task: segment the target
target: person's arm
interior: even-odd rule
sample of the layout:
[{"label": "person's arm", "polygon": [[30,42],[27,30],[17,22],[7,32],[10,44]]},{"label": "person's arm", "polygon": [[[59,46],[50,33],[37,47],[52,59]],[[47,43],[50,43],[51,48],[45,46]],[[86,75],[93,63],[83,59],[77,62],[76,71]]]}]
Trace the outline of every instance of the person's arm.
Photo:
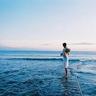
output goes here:
[{"label": "person's arm", "polygon": [[69,55],[70,53],[70,49],[68,47],[65,51],[66,55]]},{"label": "person's arm", "polygon": [[62,53],[59,55],[62,56]]},{"label": "person's arm", "polygon": [[63,56],[63,52],[59,55],[62,56]]},{"label": "person's arm", "polygon": [[70,54],[70,48],[68,54],[69,56]]},{"label": "person's arm", "polygon": [[71,52],[68,52],[68,56],[70,53]]},{"label": "person's arm", "polygon": [[61,56],[63,56],[63,49],[60,55]]}]

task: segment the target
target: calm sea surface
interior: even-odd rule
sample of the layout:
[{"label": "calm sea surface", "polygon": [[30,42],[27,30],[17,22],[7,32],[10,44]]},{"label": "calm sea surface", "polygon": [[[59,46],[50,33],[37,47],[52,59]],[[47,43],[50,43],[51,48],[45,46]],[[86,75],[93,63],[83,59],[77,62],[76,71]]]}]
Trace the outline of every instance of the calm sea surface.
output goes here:
[{"label": "calm sea surface", "polygon": [[10,51],[12,50],[8,51],[3,50],[1,51],[0,52],[0,96],[83,96],[96,96],[96,52],[80,51],[75,51],[70,53],[70,62],[68,79],[65,79],[64,76],[64,66],[62,61],[62,57],[60,57],[60,51]]}]

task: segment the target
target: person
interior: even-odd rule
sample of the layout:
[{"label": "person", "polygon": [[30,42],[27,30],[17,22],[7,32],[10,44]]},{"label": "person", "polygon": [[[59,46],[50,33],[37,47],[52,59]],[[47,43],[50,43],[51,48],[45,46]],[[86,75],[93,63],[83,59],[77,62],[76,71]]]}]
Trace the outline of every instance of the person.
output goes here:
[{"label": "person", "polygon": [[63,50],[61,54],[62,57],[63,55],[64,66],[65,72],[65,76],[67,79],[68,75],[68,71],[69,61],[69,56],[70,50],[67,46],[67,43],[63,43],[62,46],[63,44]]}]

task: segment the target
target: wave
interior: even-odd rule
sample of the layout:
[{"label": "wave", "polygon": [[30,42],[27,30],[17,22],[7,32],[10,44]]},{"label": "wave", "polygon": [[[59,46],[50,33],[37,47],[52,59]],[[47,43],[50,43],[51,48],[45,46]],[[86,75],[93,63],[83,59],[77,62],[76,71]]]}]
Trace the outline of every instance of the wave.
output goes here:
[{"label": "wave", "polygon": [[[25,60],[29,61],[34,60],[51,60],[52,61],[56,60],[59,61],[57,60],[62,61],[63,59],[64,58],[53,57],[49,57],[43,58],[45,57],[38,58],[40,57],[36,57],[32,58],[34,57],[31,58],[27,57],[29,58],[24,58],[18,57],[20,58],[15,57],[17,58],[0,58],[0,60]],[[96,60],[91,59],[87,59],[75,58],[70,58],[69,61],[79,62],[86,61],[96,61]]]},{"label": "wave", "polygon": [[[57,60],[61,61],[64,59],[61,57],[53,56],[55,57],[51,56],[53,57],[0,57],[0,60],[25,60],[29,61],[34,60],[51,60],[52,61],[56,60],[59,61]],[[84,57],[86,58],[73,57],[69,57],[69,61],[80,62],[84,62],[89,61],[90,62],[91,61],[96,62],[96,58],[88,58]]]}]

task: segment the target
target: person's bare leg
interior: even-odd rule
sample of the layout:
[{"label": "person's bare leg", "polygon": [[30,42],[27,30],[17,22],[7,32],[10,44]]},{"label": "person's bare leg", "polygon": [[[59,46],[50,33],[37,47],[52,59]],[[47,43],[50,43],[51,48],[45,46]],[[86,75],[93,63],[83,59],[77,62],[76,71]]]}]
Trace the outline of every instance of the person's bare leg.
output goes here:
[{"label": "person's bare leg", "polygon": [[66,67],[65,69],[65,77],[67,77],[68,73],[68,71]]}]

